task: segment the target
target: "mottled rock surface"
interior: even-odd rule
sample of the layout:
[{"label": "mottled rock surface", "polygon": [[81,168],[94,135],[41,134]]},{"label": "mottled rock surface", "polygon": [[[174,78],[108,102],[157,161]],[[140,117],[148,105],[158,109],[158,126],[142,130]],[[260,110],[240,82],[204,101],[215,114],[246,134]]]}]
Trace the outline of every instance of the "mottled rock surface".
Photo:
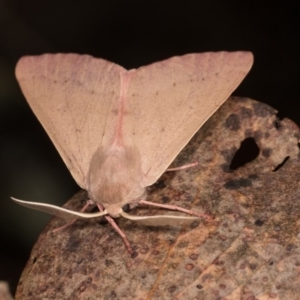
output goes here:
[{"label": "mottled rock surface", "polygon": [[[289,119],[278,120],[274,109],[262,103],[246,98],[230,98],[201,129],[177,158],[173,166],[198,161],[200,165],[186,170],[165,173],[159,181],[149,189],[149,201],[173,204],[199,211],[213,216],[213,222],[201,220],[185,226],[169,226],[156,228],[138,225],[125,219],[117,219],[117,223],[125,232],[135,252],[132,256],[128,254],[120,237],[104,219],[84,221],[78,221],[73,225],[57,233],[50,232],[65,223],[62,219],[54,218],[43,231],[34,247],[17,289],[16,299],[204,299],[243,300],[266,299],[300,299],[300,191],[299,128]],[[139,215],[164,214],[179,214],[180,213],[145,207],[137,207],[129,213]],[[84,205],[87,195],[82,191],[68,201],[65,207],[78,210]]]}]

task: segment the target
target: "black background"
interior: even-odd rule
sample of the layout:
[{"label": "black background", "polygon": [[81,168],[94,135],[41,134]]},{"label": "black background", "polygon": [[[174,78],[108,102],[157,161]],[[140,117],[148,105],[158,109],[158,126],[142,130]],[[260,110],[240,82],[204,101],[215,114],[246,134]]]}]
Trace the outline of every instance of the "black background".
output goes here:
[{"label": "black background", "polygon": [[18,206],[10,200],[9,195],[28,200],[44,202],[60,205],[76,192],[78,188],[51,142],[31,111],[20,91],[14,76],[14,68],[17,61],[23,55],[53,52],[65,52],[86,53],[112,61],[128,68],[134,68],[176,55],[194,52],[229,50],[249,50],[254,53],[255,61],[253,69],[235,93],[240,96],[247,96],[266,103],[278,109],[280,118],[288,117],[300,125],[300,111],[298,107],[299,37],[299,15],[296,8],[296,1],[246,1],[202,0],[168,1],[114,0],[80,1],[0,0],[0,134],[1,147],[0,152],[0,280],[7,280],[14,290],[33,244],[50,217],[47,215]]}]

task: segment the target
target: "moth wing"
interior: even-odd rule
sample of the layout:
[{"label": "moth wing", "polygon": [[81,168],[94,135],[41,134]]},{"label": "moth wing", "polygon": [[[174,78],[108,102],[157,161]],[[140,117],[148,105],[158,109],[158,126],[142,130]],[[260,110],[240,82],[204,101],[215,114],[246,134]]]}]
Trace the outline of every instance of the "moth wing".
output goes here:
[{"label": "moth wing", "polygon": [[172,58],[130,71],[133,72],[128,90],[126,106],[128,113],[123,121],[123,135],[124,143],[137,145],[141,154],[142,168],[144,176],[144,186],[149,186],[156,181],[197,131],[211,115],[215,112],[237,87],[251,68],[254,59],[250,52],[207,52],[209,53],[191,54]]},{"label": "moth wing", "polygon": [[88,172],[92,155],[99,147],[104,146],[112,142],[115,128],[118,120],[120,85],[120,74],[126,70],[113,63],[87,55],[67,54],[44,54],[46,55],[20,58],[16,68],[16,76],[23,92],[30,106],[48,134],[77,183],[83,188],[86,188],[86,176]]},{"label": "moth wing", "polygon": [[100,212],[94,213],[83,213],[74,211],[57,206],[43,203],[26,201],[18,199],[11,197],[11,199],[22,206],[41,211],[51,214],[64,219],[67,220],[75,219],[80,219],[93,218],[103,216],[107,214],[106,210]]}]

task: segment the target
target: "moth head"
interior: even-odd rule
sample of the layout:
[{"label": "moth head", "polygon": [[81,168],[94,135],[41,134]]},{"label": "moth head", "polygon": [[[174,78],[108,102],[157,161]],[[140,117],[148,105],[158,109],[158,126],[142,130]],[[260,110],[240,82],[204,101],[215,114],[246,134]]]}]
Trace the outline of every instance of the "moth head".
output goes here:
[{"label": "moth head", "polygon": [[99,190],[98,193],[89,193],[91,199],[95,202],[103,205],[107,212],[111,217],[115,218],[119,217],[122,211],[124,210],[121,208],[128,204],[132,207],[136,206],[140,200],[144,199],[146,195],[146,191],[145,188],[136,187],[136,188],[130,190],[125,188],[121,185],[117,185],[119,186],[107,187],[103,190]]},{"label": "moth head", "polygon": [[107,213],[111,216],[111,217],[116,218],[120,217],[120,215],[122,212],[122,207],[118,204],[111,204],[113,205],[108,205],[106,208]]}]

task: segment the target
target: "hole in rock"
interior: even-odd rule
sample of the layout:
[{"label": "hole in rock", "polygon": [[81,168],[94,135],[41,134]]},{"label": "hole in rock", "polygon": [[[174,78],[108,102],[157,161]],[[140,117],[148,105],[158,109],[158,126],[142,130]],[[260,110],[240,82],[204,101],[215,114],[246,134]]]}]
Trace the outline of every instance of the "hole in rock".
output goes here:
[{"label": "hole in rock", "polygon": [[283,162],[279,164],[274,168],[273,172],[276,172],[277,171],[288,161],[289,157],[288,155],[283,161]]},{"label": "hole in rock", "polygon": [[250,137],[243,140],[240,147],[236,152],[234,156],[230,165],[230,169],[235,170],[252,161],[259,155],[260,150],[256,143],[254,139]]}]

